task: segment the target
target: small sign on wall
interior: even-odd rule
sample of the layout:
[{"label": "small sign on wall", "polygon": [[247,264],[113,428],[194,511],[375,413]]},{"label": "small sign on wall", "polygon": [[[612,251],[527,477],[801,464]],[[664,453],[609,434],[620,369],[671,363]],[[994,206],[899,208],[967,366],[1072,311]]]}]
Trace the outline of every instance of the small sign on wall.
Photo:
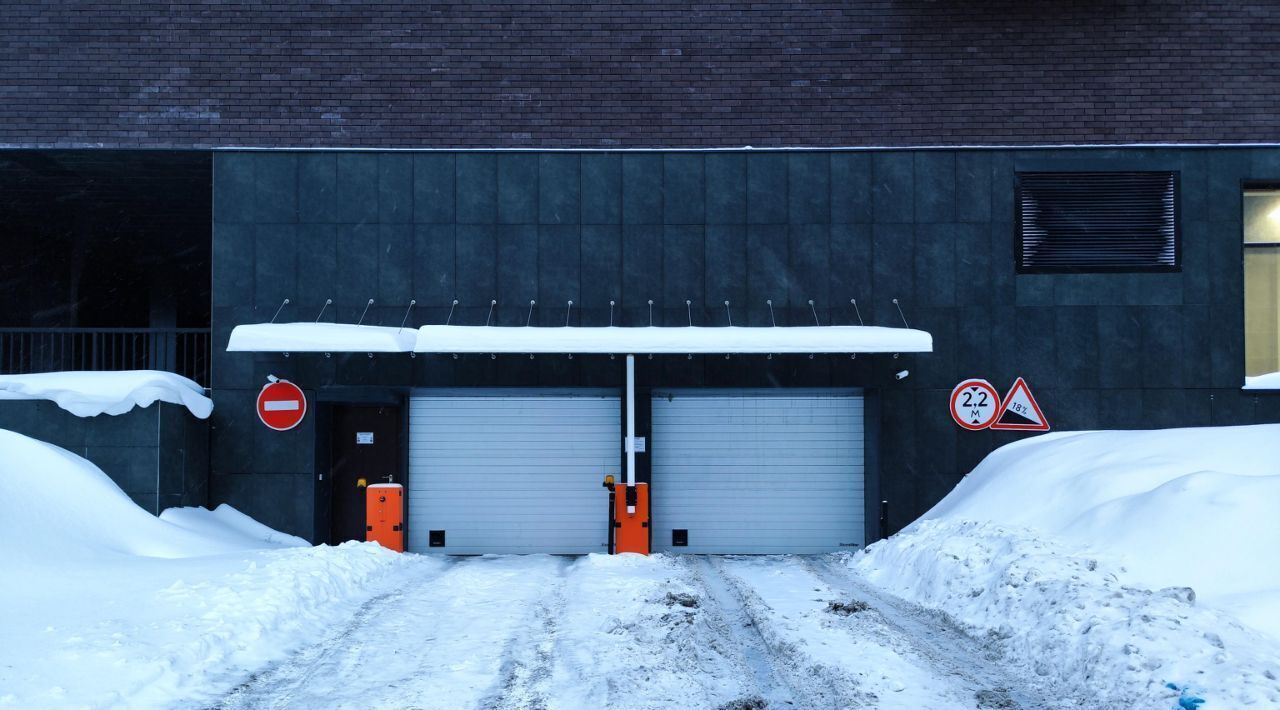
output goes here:
[{"label": "small sign on wall", "polygon": [[950,406],[952,417],[958,425],[965,429],[976,431],[989,427],[1000,410],[1000,397],[989,381],[981,379],[970,379],[962,382],[954,388],[950,398]]},{"label": "small sign on wall", "polygon": [[1024,379],[1019,376],[1009,392],[1005,395],[1000,410],[990,428],[1000,430],[1043,431],[1050,431],[1050,426]]},{"label": "small sign on wall", "polygon": [[950,399],[951,414],[957,425],[972,432],[984,429],[1030,431],[1050,431],[1050,425],[1023,378],[1019,376],[1013,385],[1002,399],[989,381],[975,378],[963,381],[953,390]]},{"label": "small sign on wall", "polygon": [[305,394],[298,386],[288,381],[269,376],[268,382],[258,394],[256,408],[260,421],[274,431],[287,431],[296,427],[304,418],[307,406]]},{"label": "small sign on wall", "polygon": [[356,432],[356,445],[370,445],[374,444],[374,432]]}]

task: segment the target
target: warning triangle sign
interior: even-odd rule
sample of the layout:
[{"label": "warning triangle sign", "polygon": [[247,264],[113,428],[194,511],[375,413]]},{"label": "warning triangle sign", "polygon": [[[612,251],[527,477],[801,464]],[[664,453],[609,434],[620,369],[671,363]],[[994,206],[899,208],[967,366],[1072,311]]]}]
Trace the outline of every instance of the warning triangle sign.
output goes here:
[{"label": "warning triangle sign", "polygon": [[1050,426],[1024,379],[1019,376],[1002,401],[1001,408],[989,428],[998,430],[1050,431]]}]

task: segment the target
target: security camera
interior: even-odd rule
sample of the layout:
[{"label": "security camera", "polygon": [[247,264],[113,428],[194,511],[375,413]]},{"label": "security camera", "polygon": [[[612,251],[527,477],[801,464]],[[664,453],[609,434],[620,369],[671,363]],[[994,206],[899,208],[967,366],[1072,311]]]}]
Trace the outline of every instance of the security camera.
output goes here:
[{"label": "security camera", "polygon": [[906,379],[909,375],[909,370],[903,370],[895,373],[895,380],[902,380]]}]

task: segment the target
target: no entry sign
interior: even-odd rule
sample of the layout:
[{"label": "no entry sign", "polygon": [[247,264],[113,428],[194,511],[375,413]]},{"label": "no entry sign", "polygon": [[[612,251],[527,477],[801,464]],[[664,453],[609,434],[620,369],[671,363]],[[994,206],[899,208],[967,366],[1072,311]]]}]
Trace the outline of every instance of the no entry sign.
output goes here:
[{"label": "no entry sign", "polygon": [[265,385],[257,397],[257,412],[260,419],[267,427],[279,431],[287,431],[297,426],[304,418],[306,411],[306,399],[301,389],[287,380],[276,380]]},{"label": "no entry sign", "polygon": [[956,423],[963,428],[976,431],[989,427],[995,419],[1000,409],[1000,399],[994,387],[988,381],[980,379],[968,379],[955,386],[950,398],[950,411]]}]

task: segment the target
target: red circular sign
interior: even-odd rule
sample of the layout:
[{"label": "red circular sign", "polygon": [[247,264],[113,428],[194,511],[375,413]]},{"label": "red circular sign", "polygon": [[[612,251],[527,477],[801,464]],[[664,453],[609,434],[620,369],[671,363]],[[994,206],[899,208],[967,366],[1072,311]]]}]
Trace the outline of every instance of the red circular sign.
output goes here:
[{"label": "red circular sign", "polygon": [[257,412],[260,419],[267,427],[279,431],[287,431],[297,426],[304,418],[307,406],[305,395],[299,387],[285,380],[279,380],[264,386],[257,398]]},{"label": "red circular sign", "polygon": [[968,379],[955,386],[950,398],[950,408],[953,418],[958,425],[968,430],[975,431],[987,428],[993,423],[1000,409],[1000,399],[995,389],[988,381],[980,379]]}]

